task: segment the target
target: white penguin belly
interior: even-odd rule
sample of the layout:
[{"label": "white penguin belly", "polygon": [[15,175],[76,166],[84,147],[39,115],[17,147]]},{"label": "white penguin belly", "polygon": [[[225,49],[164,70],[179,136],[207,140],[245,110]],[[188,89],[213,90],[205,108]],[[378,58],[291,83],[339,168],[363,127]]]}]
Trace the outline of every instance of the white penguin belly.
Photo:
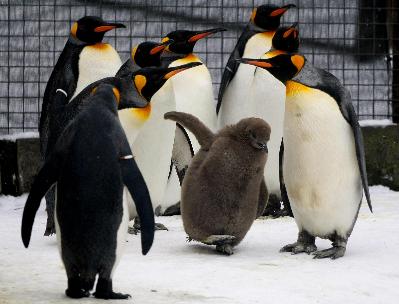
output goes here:
[{"label": "white penguin belly", "polygon": [[251,112],[249,116],[261,118],[268,122],[271,127],[270,141],[268,143],[268,159],[266,163],[264,176],[269,193],[276,194],[280,199],[279,162],[279,154],[281,142],[283,135],[283,129],[285,106],[285,85],[267,71],[257,68],[251,88]]},{"label": "white penguin belly", "polygon": [[[233,78],[225,90],[218,116],[218,127],[219,129],[227,125],[236,123],[243,118],[250,117],[253,113],[250,100],[251,96],[251,86],[254,79],[255,66],[244,64],[240,64]],[[265,33],[260,33],[253,36],[247,42],[243,55],[244,58],[259,58],[271,49],[274,32],[267,32]]]},{"label": "white penguin belly", "polygon": [[[213,93],[213,88],[210,73],[205,65],[201,65],[185,71],[174,76],[172,80],[176,104],[176,110],[194,115],[199,119],[209,128],[214,131],[216,128],[216,105]],[[202,62],[195,55],[191,54],[185,58],[175,61],[170,64],[170,67],[178,66],[192,62]],[[200,147],[196,138],[188,129],[187,131],[195,153],[198,151]]]},{"label": "white penguin belly", "polygon": [[129,212],[128,203],[124,198],[122,202],[123,206],[123,211],[121,223],[118,229],[117,234],[117,239],[116,256],[114,264],[111,271],[111,279],[112,279],[114,272],[120,261],[120,259],[124,251],[124,250],[126,243],[126,237],[128,229],[129,217]]},{"label": "white penguin belly", "polygon": [[285,148],[283,169],[285,182],[293,213],[299,230],[304,229],[315,236],[325,237],[335,232],[342,237],[347,237],[356,218],[362,194],[360,176],[355,149],[354,136],[350,126],[342,115],[335,100],[327,94],[322,91],[305,87],[301,92],[287,96],[284,129],[284,144]]},{"label": "white penguin belly", "polygon": [[92,83],[103,78],[115,76],[116,72],[118,71],[122,64],[121,60],[117,52],[110,44],[102,43],[98,43],[93,45],[84,47],[79,57],[79,76],[77,82],[77,87],[70,101],[78,94],[87,86]]},{"label": "white penguin belly", "polygon": [[[136,139],[131,147],[133,152],[134,157],[147,185],[154,209],[162,203],[166,189],[171,161],[175,130],[175,125],[163,117],[165,113],[176,109],[172,85],[169,80],[151,99],[151,113],[149,118],[140,131]],[[136,216],[136,211],[133,207],[131,217]],[[133,202],[129,194],[127,195],[130,204]]]}]

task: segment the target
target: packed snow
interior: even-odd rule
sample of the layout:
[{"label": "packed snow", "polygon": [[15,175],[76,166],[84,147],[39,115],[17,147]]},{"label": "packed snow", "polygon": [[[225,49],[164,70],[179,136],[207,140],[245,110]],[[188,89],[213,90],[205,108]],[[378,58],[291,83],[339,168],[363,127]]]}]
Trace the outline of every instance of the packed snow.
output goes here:
[{"label": "packed snow", "polygon": [[[290,303],[348,303],[352,304],[383,303],[396,303],[399,296],[399,193],[380,186],[370,188],[375,213],[370,213],[365,202],[361,209],[359,218],[349,242],[345,257],[337,260],[315,260],[307,254],[293,255],[279,252],[280,247],[296,240],[297,228],[292,218],[273,219],[263,218],[257,220],[242,243],[235,249],[235,254],[229,257],[217,254],[213,248],[197,243],[187,243],[180,216],[156,218],[158,222],[165,224],[170,230],[157,232],[153,247],[147,256],[141,256],[140,236],[128,235],[126,251],[114,276],[114,291],[132,294],[131,300],[109,301],[105,303],[127,303],[174,304],[213,303],[217,304]],[[25,249],[20,238],[20,226],[22,210],[27,196],[16,197],[0,196],[0,304],[31,303],[103,303],[93,297],[80,300],[69,299],[65,296],[66,276],[57,248],[55,236],[43,237],[46,220],[43,202],[37,216],[29,249]],[[317,240],[319,250],[329,247],[329,241]]]},{"label": "packed snow", "polygon": [[359,122],[360,126],[365,127],[385,127],[393,125],[395,125],[396,124],[391,121],[393,120],[387,119],[382,119],[378,120],[359,120]]},{"label": "packed snow", "polygon": [[14,142],[19,139],[32,138],[39,138],[39,133],[37,132],[21,132],[19,133],[3,135],[0,135],[0,140],[14,141],[12,142]]}]

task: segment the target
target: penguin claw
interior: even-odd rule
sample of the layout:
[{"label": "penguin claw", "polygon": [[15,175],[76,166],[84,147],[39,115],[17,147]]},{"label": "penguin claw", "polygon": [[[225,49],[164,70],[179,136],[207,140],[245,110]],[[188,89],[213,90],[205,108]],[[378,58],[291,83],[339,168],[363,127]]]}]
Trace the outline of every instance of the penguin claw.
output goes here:
[{"label": "penguin claw", "polygon": [[114,293],[116,292],[104,293],[106,294],[96,292],[96,293],[93,294],[95,298],[108,300],[109,299],[130,299],[131,297],[131,295],[130,294]]},{"label": "penguin claw", "polygon": [[44,231],[44,236],[50,236],[56,233],[55,228],[54,226],[47,226],[45,232]]},{"label": "penguin claw", "polygon": [[[140,232],[141,228],[140,223],[137,221],[135,221],[133,226],[131,227],[130,225],[128,228],[128,233],[131,234],[137,235]],[[164,225],[160,223],[155,223],[155,230],[164,230],[168,231],[168,228]]]},{"label": "penguin claw", "polygon": [[217,245],[216,247],[216,251],[217,251],[225,255],[229,256],[233,254],[234,253],[233,251],[233,247],[229,244],[225,244],[221,245]]},{"label": "penguin claw", "polygon": [[164,230],[168,231],[168,228],[164,225],[160,223],[155,223],[155,230]]},{"label": "penguin claw", "polygon": [[312,258],[317,259],[327,258],[336,259],[342,257],[345,255],[346,248],[341,246],[336,246],[338,247],[334,247],[327,249],[318,251],[311,253],[315,256]]},{"label": "penguin claw", "polygon": [[227,235],[211,235],[202,241],[202,243],[209,245],[223,246],[224,245],[230,244],[234,241],[236,237],[235,236]]}]

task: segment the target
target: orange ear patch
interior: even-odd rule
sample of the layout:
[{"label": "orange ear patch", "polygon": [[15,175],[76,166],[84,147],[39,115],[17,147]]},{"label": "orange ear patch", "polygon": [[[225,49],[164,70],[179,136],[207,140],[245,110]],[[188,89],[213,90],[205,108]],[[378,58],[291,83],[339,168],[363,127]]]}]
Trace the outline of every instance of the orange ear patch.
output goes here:
[{"label": "orange ear patch", "polygon": [[257,8],[255,8],[252,13],[250,19],[250,21],[254,22],[255,16],[256,18]]},{"label": "orange ear patch", "polygon": [[76,34],[78,27],[78,23],[76,22],[72,25],[71,29],[71,33],[76,39]]},{"label": "orange ear patch", "polygon": [[142,94],[142,90],[145,86],[147,82],[147,80],[145,76],[139,74],[134,77],[134,83],[136,87],[140,94],[141,96]]},{"label": "orange ear patch", "polygon": [[92,95],[95,94],[95,93],[97,89],[97,87],[95,87],[91,90],[90,94]]},{"label": "orange ear patch", "polygon": [[117,102],[119,105],[120,99],[120,94],[119,90],[115,87],[113,87],[113,90],[112,88],[115,97],[116,97]]},{"label": "orange ear patch", "polygon": [[291,59],[292,63],[296,66],[298,73],[303,67],[305,62],[305,58],[303,56],[299,55],[293,55],[292,57],[291,55]]}]

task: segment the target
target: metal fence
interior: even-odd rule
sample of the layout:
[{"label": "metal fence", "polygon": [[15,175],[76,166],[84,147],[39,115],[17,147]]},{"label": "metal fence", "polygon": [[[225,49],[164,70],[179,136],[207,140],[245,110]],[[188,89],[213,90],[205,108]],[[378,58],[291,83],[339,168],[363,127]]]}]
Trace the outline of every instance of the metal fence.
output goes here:
[{"label": "metal fence", "polygon": [[200,41],[196,46],[195,51],[206,63],[212,75],[216,97],[219,82],[229,54],[233,49],[242,28],[249,18],[253,7],[266,3],[282,4],[295,3],[298,8],[292,9],[283,16],[283,24],[290,24],[297,21],[302,41],[300,51],[317,66],[328,70],[338,77],[351,92],[354,104],[360,119],[380,119],[392,117],[392,59],[393,54],[391,26],[393,21],[389,18],[399,8],[391,9],[395,0],[259,0],[151,0],[147,1],[133,0],[118,1],[104,0],[62,0],[48,1],[0,0],[0,134],[37,130],[42,98],[46,83],[69,34],[71,23],[84,15],[101,15],[105,20],[123,22],[128,28],[109,32],[104,39],[116,47],[123,61],[129,57],[131,47],[144,40],[152,40],[159,41],[160,37],[175,29],[202,29],[221,26],[226,27],[228,31]]}]

